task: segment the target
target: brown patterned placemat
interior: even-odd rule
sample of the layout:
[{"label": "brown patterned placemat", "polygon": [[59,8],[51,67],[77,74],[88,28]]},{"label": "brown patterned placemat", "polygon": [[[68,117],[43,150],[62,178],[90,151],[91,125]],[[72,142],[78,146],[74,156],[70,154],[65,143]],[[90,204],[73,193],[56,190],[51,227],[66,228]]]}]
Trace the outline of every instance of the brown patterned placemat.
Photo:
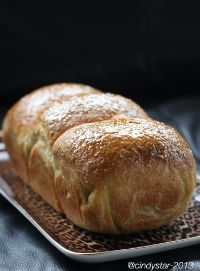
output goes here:
[{"label": "brown patterned placemat", "polygon": [[19,204],[34,220],[45,232],[59,244],[70,251],[81,253],[94,253],[105,252],[124,249],[136,248],[174,241],[200,236],[200,180],[197,181],[197,186],[193,195],[188,211],[178,219],[173,222],[169,225],[159,229],[135,234],[131,234],[116,236],[107,235],[92,233],[82,229],[74,225],[63,215],[58,213],[30,188],[20,180],[17,176],[7,153],[4,148],[4,144],[0,142],[0,189],[12,202],[12,200]]}]

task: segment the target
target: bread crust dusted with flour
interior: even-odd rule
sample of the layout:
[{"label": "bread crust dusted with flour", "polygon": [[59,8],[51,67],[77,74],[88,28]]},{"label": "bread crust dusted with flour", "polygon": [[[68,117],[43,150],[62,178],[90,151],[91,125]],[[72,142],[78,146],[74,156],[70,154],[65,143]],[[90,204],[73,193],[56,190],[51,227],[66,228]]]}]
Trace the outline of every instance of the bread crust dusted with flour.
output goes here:
[{"label": "bread crust dusted with flour", "polygon": [[42,88],[24,97],[9,110],[4,120],[3,128],[5,144],[19,176],[50,204],[58,211],[63,212],[73,222],[80,227],[96,232],[116,234],[127,233],[157,228],[167,224],[182,214],[188,206],[195,185],[196,175],[194,158],[188,145],[182,137],[172,128],[162,123],[150,119],[143,109],[134,102],[119,95],[104,93],[96,89],[79,84],[59,84]]}]

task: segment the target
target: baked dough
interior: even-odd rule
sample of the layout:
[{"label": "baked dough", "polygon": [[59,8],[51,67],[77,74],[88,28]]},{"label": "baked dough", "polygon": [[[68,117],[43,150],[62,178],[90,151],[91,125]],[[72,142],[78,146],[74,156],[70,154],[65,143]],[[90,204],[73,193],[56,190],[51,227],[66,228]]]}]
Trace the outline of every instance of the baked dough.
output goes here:
[{"label": "baked dough", "polygon": [[191,151],[182,137],[172,128],[156,121],[148,119],[136,119],[132,120],[116,119],[88,124],[83,124],[67,131],[58,138],[53,146],[53,152],[56,163],[56,190],[64,211],[75,224],[92,231],[111,233],[129,233],[144,230],[154,229],[167,224],[182,214],[187,207],[195,185],[195,166]]},{"label": "baked dough", "polygon": [[96,232],[116,234],[129,233],[157,228],[167,224],[182,214],[188,206],[195,185],[196,177],[195,162],[191,150],[183,138],[172,128],[150,118],[135,102],[121,96],[102,92],[87,86],[76,84],[59,84],[42,88],[24,97],[8,111],[3,124],[4,140],[8,151],[19,176],[50,204],[58,211],[63,212],[75,224],[85,229]]}]

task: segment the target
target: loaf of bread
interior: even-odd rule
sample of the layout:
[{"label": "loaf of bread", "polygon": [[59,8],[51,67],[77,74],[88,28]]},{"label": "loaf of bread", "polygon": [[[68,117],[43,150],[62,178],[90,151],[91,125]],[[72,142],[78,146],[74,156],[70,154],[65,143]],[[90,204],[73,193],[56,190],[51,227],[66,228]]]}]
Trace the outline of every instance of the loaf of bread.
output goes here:
[{"label": "loaf of bread", "polygon": [[172,128],[150,118],[135,102],[121,96],[102,92],[91,87],[79,84],[58,84],[39,89],[29,94],[17,102],[7,113],[3,123],[3,135],[5,144],[18,174],[29,186],[58,211],[63,213],[75,224],[85,229],[96,232],[116,234],[129,233],[157,228],[167,224],[182,214],[187,208],[195,186],[196,178],[195,162],[191,151],[185,140]]}]

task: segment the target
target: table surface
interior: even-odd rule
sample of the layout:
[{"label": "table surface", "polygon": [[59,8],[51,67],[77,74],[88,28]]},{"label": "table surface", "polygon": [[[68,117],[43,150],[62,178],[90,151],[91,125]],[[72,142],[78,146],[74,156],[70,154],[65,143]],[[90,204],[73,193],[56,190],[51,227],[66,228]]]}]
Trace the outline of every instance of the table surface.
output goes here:
[{"label": "table surface", "polygon": [[[16,271],[37,270],[83,270],[85,267],[88,270],[100,270],[104,271],[109,270],[129,270],[128,265],[129,262],[140,263],[165,263],[170,265],[166,270],[187,270],[200,271],[200,244],[197,245],[161,253],[144,256],[112,262],[96,264],[86,264],[73,261],[63,255],[52,246],[31,224],[2,197],[0,195],[0,270]],[[189,143],[197,162],[197,170],[199,173],[200,159],[200,96],[185,99],[181,99],[157,106],[153,108],[146,108],[150,115],[154,118],[165,122],[176,128],[186,139]],[[174,262],[191,263],[187,266],[192,268],[187,268],[173,269]],[[0,107],[1,120],[6,109]]]}]

